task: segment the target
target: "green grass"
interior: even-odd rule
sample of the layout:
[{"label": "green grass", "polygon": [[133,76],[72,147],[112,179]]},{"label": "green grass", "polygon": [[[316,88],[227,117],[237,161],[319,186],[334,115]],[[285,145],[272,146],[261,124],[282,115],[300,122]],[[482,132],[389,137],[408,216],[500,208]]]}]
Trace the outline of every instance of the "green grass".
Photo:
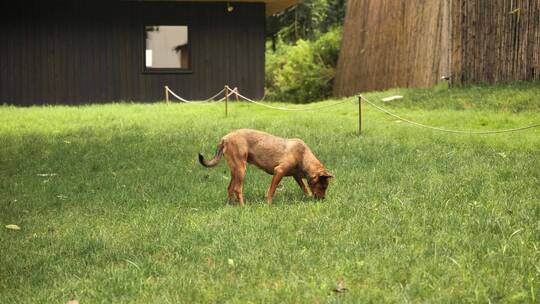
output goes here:
[{"label": "green grass", "polygon": [[[409,126],[366,106],[364,135],[357,137],[357,105],[350,102],[325,111],[294,113],[276,111],[246,104],[230,104],[228,117],[224,118],[223,105],[116,104],[74,107],[0,107],[0,303],[63,303],[74,297],[84,303],[128,302],[133,303],[253,302],[291,303],[360,302],[490,302],[531,303],[540,300],[540,129],[488,136],[454,135]],[[244,127],[255,128],[286,137],[301,137],[335,176],[324,203],[304,198],[293,180],[285,179],[271,206],[264,204],[264,193],[272,178],[254,167],[249,167],[245,187],[246,208],[225,205],[228,170],[224,162],[212,170],[201,167],[195,157],[200,150],[209,158],[221,136],[234,129]],[[509,86],[396,90],[366,94],[371,99],[396,94],[405,95],[404,100],[381,104],[410,119],[444,128],[481,130],[518,127],[539,122],[539,84]],[[349,292],[338,294],[332,292],[339,280],[344,280]],[[14,232],[3,226],[16,223],[23,229]]]}]

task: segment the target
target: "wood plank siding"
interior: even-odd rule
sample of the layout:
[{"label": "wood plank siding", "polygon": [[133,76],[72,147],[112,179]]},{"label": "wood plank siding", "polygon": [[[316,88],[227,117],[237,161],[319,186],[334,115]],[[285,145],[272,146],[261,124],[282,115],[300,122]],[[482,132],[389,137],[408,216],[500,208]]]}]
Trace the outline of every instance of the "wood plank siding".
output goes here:
[{"label": "wood plank siding", "polygon": [[[175,91],[189,99],[205,99],[223,88],[224,84],[239,87],[245,95],[254,98],[262,98],[264,91],[264,57],[265,3],[235,3],[233,12],[227,12],[227,3],[208,2],[202,3],[187,2],[65,1],[35,1],[0,2],[0,103],[25,105],[42,104],[69,104],[98,103],[116,101],[151,101],[164,100],[163,86],[168,85]],[[149,25],[189,25],[189,35],[191,73],[154,73],[144,72],[144,24]]]}]

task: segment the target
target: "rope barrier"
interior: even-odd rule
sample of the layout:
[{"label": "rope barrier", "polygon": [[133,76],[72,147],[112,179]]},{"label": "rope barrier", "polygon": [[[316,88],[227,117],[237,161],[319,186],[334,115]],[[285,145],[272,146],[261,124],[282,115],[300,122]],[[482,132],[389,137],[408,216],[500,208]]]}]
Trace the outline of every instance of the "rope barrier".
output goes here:
[{"label": "rope barrier", "polygon": [[251,103],[259,105],[265,107],[277,110],[288,111],[295,111],[299,112],[304,111],[314,111],[332,107],[351,101],[346,99],[342,101],[329,105],[319,106],[321,107],[302,109],[298,108],[296,109],[292,108],[276,107],[261,103],[246,97],[241,94],[237,91],[236,90],[235,94],[245,100]]},{"label": "rope barrier", "polygon": [[[217,93],[213,96],[203,101],[204,102],[212,101],[215,98],[224,92],[225,88],[223,89],[222,89]],[[223,100],[223,99],[223,98],[217,101],[218,102]]]},{"label": "rope barrier", "polygon": [[496,130],[481,131],[465,130],[454,130],[431,126],[419,123],[406,119],[395,114],[377,105],[371,101],[367,99],[362,95],[360,95],[361,99],[362,99],[372,106],[381,111],[387,114],[400,120],[416,126],[435,130],[445,132],[451,133],[468,134],[474,134],[478,135],[485,134],[491,134],[513,132],[520,131],[533,128],[540,127],[540,123],[524,127],[510,129]]},{"label": "rope barrier", "polygon": [[179,96],[171,90],[167,87],[169,86],[165,86],[166,91],[167,91],[180,101],[186,102],[190,103],[188,102],[191,102]]},{"label": "rope barrier", "polygon": [[[195,104],[212,103],[220,102],[233,95],[246,101],[251,103],[276,110],[301,112],[302,111],[314,111],[327,108],[333,107],[349,101],[350,100],[344,100],[330,105],[326,105],[318,107],[312,108],[298,108],[296,109],[292,108],[278,107],[267,105],[249,98],[239,93],[238,87],[231,89],[227,84],[225,87],[213,96],[205,100],[199,101],[191,101],[181,97],[174,92],[167,86],[164,87],[169,93],[182,102]],[[216,101],[211,101],[215,98],[224,92],[226,90],[230,91],[227,95]],[[262,101],[266,96],[266,92],[261,100]]]},{"label": "rope barrier", "polygon": [[265,88],[263,95],[263,97],[258,101],[264,101],[267,95],[266,94],[267,92]]},{"label": "rope barrier", "polygon": [[[334,107],[350,101],[350,99],[345,99],[336,103],[312,108],[291,108],[271,106],[249,98],[239,93],[238,87],[232,89],[226,84],[223,89],[208,99],[201,101],[190,101],[181,97],[174,92],[167,86],[165,86],[166,91],[182,102],[193,104],[212,104],[226,100],[231,96],[235,95],[237,99],[241,98],[245,101],[261,106],[272,109],[284,111],[301,112],[315,111]],[[468,134],[482,135],[483,134],[492,134],[514,132],[540,127],[540,123],[528,126],[510,129],[481,131],[471,130],[455,130],[432,126],[412,121],[391,112],[379,106],[362,95],[358,95],[361,99],[378,110],[400,120],[419,127],[445,132],[449,133]],[[212,100],[224,92],[226,92],[225,96],[218,100]],[[359,104],[359,118],[361,123],[361,104]]]},{"label": "rope barrier", "polygon": [[[226,97],[222,97],[221,99],[214,101],[213,99],[220,95],[221,94],[225,91],[225,88],[222,89],[217,93],[211,97],[208,98],[204,100],[198,101],[191,101],[183,98],[178,95],[174,92],[167,86],[165,86],[165,89],[172,95],[179,100],[186,103],[192,103],[196,104],[205,103],[213,103],[223,101]],[[230,93],[227,97],[232,95],[232,93]]]}]

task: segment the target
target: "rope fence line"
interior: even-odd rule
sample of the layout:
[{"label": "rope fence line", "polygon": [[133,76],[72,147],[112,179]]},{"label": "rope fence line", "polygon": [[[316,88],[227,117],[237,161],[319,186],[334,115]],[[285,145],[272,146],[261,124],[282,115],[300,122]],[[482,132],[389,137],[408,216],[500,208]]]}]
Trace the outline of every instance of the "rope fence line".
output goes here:
[{"label": "rope fence line", "polygon": [[[181,97],[175,93],[167,86],[165,86],[165,90],[179,100],[186,103],[200,104],[214,102],[212,103],[220,102],[226,100],[229,96],[235,95],[237,100],[242,99],[245,101],[261,106],[277,110],[302,112],[313,111],[332,107],[350,101],[346,99],[342,101],[332,104],[318,107],[310,108],[293,108],[277,107],[269,105],[256,101],[245,96],[239,93],[238,87],[232,89],[227,85],[225,85],[224,88],[213,96],[205,100],[201,101],[191,101]],[[224,92],[225,91],[228,91],[227,95],[216,101],[212,100]],[[261,100],[261,101],[266,97],[266,93]]]},{"label": "rope fence line", "polygon": [[246,101],[254,104],[273,109],[277,110],[288,111],[295,111],[299,112],[303,111],[305,112],[310,111],[314,111],[322,109],[324,109],[336,106],[350,101],[350,100],[346,99],[342,101],[333,104],[317,107],[304,109],[296,108],[275,107],[273,106],[264,104],[256,101],[244,96],[237,92],[235,94]]},{"label": "rope fence line", "polygon": [[[257,105],[276,110],[295,112],[303,112],[316,111],[330,108],[355,100],[347,99],[328,105],[318,107],[306,108],[291,108],[271,106],[249,98],[241,94],[238,88],[231,89],[228,85],[225,85],[223,89],[208,99],[200,101],[191,101],[181,97],[174,92],[166,85],[165,88],[166,101],[169,102],[169,94],[183,102],[191,104],[215,104],[219,102],[225,101],[225,115],[228,116],[228,101],[230,96],[234,95],[237,101],[241,100]],[[376,109],[386,114],[405,122],[418,127],[439,131],[449,133],[476,135],[482,135],[504,133],[515,132],[540,127],[540,123],[535,124],[523,127],[509,129],[480,131],[474,130],[456,130],[432,126],[416,122],[402,117],[381,107],[372,101],[366,98],[362,95],[358,95],[358,109],[359,135],[362,131],[363,121],[363,101],[364,101]],[[212,100],[222,94],[225,96],[218,100]]]},{"label": "rope fence line", "polygon": [[379,106],[371,101],[367,99],[362,95],[359,95],[359,102],[364,101],[380,111],[400,120],[419,127],[440,131],[450,133],[466,134],[483,135],[492,134],[513,132],[525,130],[540,127],[540,123],[528,126],[510,129],[494,130],[481,131],[471,130],[458,130],[448,129],[426,125],[406,119],[383,108]]},{"label": "rope fence line", "polygon": [[[165,86],[166,98],[167,103],[169,99],[167,94],[170,94],[177,99],[183,102],[188,103],[198,104],[207,103],[215,103],[223,101],[226,97],[225,96],[218,100],[213,100],[217,97],[223,93],[227,89],[225,88],[221,89],[221,90],[211,97],[208,98],[204,100],[196,101],[191,101],[181,97],[173,91],[167,86]],[[234,93],[230,92],[227,97],[232,95]]]}]

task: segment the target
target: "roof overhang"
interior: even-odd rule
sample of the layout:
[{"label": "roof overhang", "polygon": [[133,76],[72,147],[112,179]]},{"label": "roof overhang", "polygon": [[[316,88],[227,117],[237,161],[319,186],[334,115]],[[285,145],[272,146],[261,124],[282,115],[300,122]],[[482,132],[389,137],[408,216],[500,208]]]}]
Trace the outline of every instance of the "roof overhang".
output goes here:
[{"label": "roof overhang", "polygon": [[302,2],[302,0],[264,0],[259,2],[261,2],[267,3],[266,4],[266,15],[269,16],[282,11],[292,6]]},{"label": "roof overhang", "polygon": [[233,1],[221,0],[137,0],[140,1],[149,1],[147,2],[156,1],[170,1],[175,2],[173,1],[184,2],[228,2],[232,4],[237,3],[266,3],[266,16],[270,16],[274,14],[284,10],[298,3],[302,2],[302,0],[237,0]]}]

